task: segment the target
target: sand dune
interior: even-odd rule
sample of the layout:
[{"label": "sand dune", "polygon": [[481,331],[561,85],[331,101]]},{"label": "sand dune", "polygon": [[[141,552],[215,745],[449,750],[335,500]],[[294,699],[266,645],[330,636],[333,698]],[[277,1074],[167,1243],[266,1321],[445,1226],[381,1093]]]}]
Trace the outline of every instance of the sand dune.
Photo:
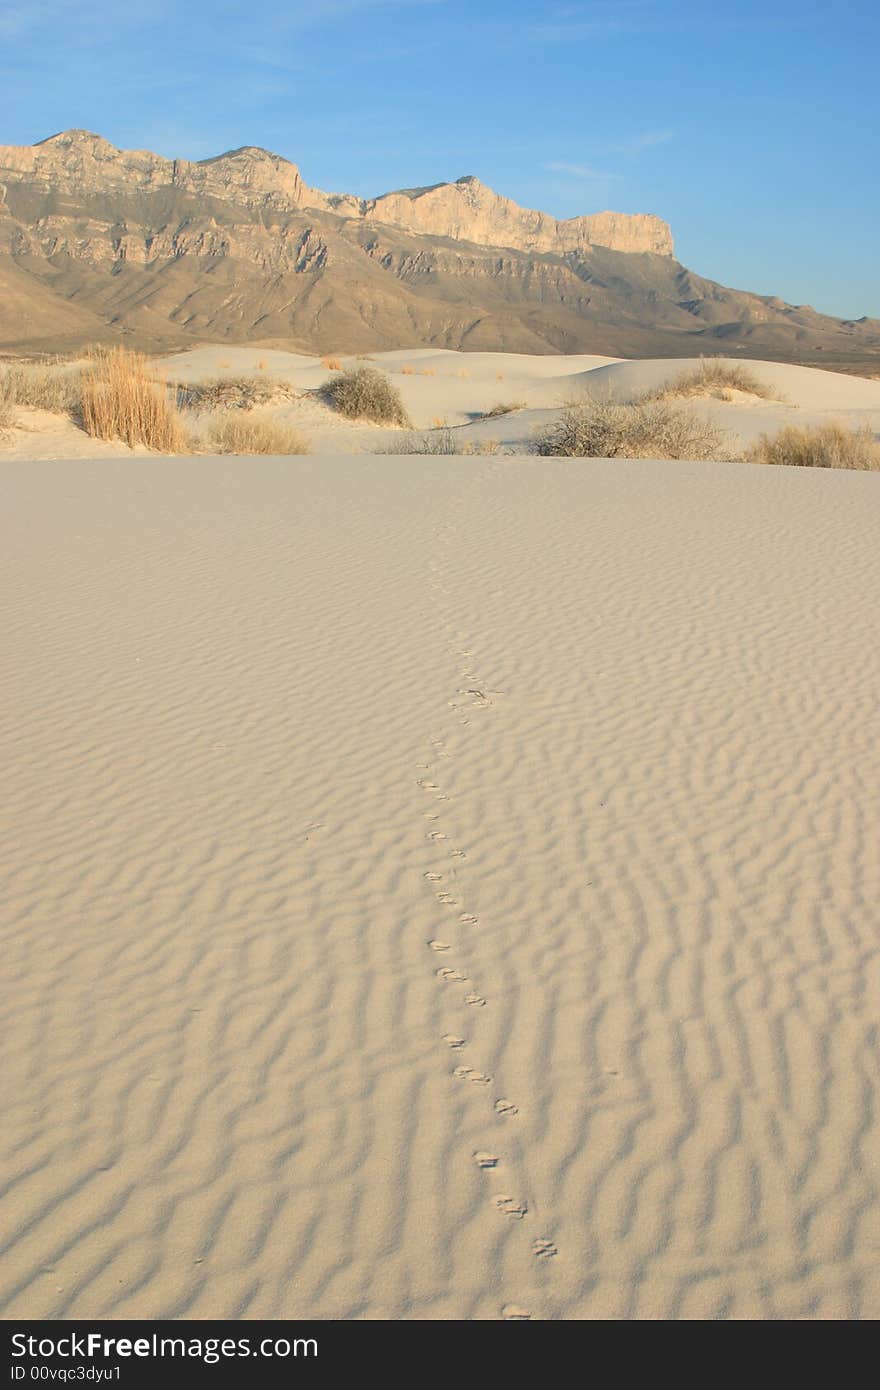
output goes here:
[{"label": "sand dune", "polygon": [[[417,432],[449,427],[459,452],[488,450],[517,454],[534,453],[536,437],[556,419],[565,401],[586,393],[628,401],[700,366],[700,358],[632,361],[589,355],[548,356],[421,349],[382,352],[359,357],[321,358],[283,351],[213,345],[155,360],[156,371],[165,381],[192,384],[225,377],[251,376],[288,383],[296,393],[259,408],[259,415],[300,431],[314,454],[381,453],[400,446],[402,430],[343,418],[324,400],[320,390],[335,374],[333,363],[348,367],[370,364],[390,374]],[[736,458],[763,433],[773,434],[786,425],[820,424],[833,419],[880,433],[880,381],[771,362],[744,363],[769,388],[770,400],[737,392],[732,400],[696,399],[690,405],[725,430],[730,459]],[[81,458],[130,455],[126,444],[92,440],[68,418],[20,409],[15,428],[0,433],[0,458]],[[207,416],[194,411],[186,421],[199,439],[206,435]]]},{"label": "sand dune", "polygon": [[137,459],[6,465],[3,470],[3,751],[4,1089],[2,1221],[8,1244],[0,1289],[5,1317],[868,1318],[880,1316],[877,1043],[880,782],[877,475],[744,466],[490,458],[327,458],[283,460]]}]

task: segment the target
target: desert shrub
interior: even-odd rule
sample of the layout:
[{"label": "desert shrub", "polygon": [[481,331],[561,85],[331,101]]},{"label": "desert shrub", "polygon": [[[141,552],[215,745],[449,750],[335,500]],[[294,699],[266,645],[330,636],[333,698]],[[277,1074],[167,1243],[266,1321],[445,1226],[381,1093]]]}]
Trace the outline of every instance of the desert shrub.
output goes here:
[{"label": "desert shrub", "polygon": [[567,402],[560,416],[537,439],[537,452],[541,455],[608,458],[713,459],[722,457],[725,433],[686,408],[664,401],[642,399],[630,404],[621,404],[610,400],[585,398]]},{"label": "desert shrub", "polygon": [[880,470],[880,445],[868,426],[854,430],[838,420],[816,426],[787,426],[771,437],[764,434],[745,456],[748,461],[766,464],[860,470]]},{"label": "desert shrub", "polygon": [[277,397],[293,398],[297,393],[290,383],[265,377],[251,376],[212,378],[204,382],[185,384],[178,383],[176,388],[179,407],[199,411],[223,408],[247,411],[257,406],[266,404]]},{"label": "desert shrub", "polygon": [[521,409],[525,408],[527,402],[521,401],[514,401],[512,402],[500,402],[496,404],[483,414],[483,418],[488,419],[496,418]]},{"label": "desert shrub", "polygon": [[453,430],[446,426],[427,431],[415,431],[406,433],[392,440],[385,445],[382,452],[389,454],[452,455],[460,453],[461,449],[457,445]]},{"label": "desert shrub", "polygon": [[16,364],[0,369],[0,393],[9,406],[25,406],[57,413],[68,413],[77,412],[81,406],[83,372],[81,367],[58,365]]},{"label": "desert shrub", "polygon": [[189,452],[189,442],[182,422],[163,385],[151,376],[146,359],[141,355],[123,348],[118,348],[94,358],[82,376],[81,422],[84,430],[95,438],[120,439],[132,446],[140,443],[165,454]]},{"label": "desert shrub", "polygon": [[335,356],[326,355],[321,358],[322,365],[325,369],[330,370],[337,371],[341,370],[341,361]]},{"label": "desert shrub", "polygon": [[496,439],[462,440],[453,429],[446,425],[430,431],[416,431],[405,434],[387,444],[382,451],[387,454],[448,456],[495,455],[500,451],[500,442]]},{"label": "desert shrub", "polygon": [[726,393],[732,390],[742,391],[766,399],[772,399],[772,393],[752,370],[740,363],[719,357],[702,359],[696,368],[685,371],[665,385],[645,394],[641,400],[660,400],[676,396],[714,396],[724,399]]},{"label": "desert shrub", "polygon": [[223,416],[212,424],[209,437],[212,443],[221,453],[244,455],[301,455],[309,452],[309,443],[297,430],[281,423],[251,415],[229,414]]},{"label": "desert shrub", "polygon": [[324,389],[325,398],[346,418],[369,420],[384,424],[393,424],[408,427],[410,422],[398,390],[385,373],[378,369],[370,367],[362,367],[347,370],[329,382]]}]

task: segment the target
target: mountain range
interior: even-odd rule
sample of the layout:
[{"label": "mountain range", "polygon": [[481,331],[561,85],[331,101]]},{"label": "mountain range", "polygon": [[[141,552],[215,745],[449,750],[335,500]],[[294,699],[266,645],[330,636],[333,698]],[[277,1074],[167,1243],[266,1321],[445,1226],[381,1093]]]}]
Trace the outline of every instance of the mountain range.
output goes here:
[{"label": "mountain range", "polygon": [[627,357],[717,354],[880,368],[880,319],[840,320],[772,297],[725,288],[678,263],[669,226],[657,216],[605,212],[562,220],[518,206],[469,175],[450,183],[400,190],[369,199],[324,192],[306,185],[296,165],[259,147],[244,147],[198,163],[121,149],[89,131],[69,130],[31,146],[0,146],[0,349],[7,353],[70,351],[89,343],[122,340],[156,352],[208,341],[283,346],[313,352],[352,352],[420,346],[533,353],[598,353]]}]

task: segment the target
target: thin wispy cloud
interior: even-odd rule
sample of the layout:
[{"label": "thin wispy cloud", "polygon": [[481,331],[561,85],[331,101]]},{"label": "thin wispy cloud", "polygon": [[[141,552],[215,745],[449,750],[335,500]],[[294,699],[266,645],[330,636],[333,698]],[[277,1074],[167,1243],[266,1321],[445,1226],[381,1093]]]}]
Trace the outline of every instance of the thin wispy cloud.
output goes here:
[{"label": "thin wispy cloud", "polygon": [[602,147],[603,152],[631,156],[637,155],[645,151],[670,142],[674,137],[674,132],[668,129],[646,131],[626,139],[608,144]]},{"label": "thin wispy cloud", "polygon": [[583,164],[558,161],[553,161],[544,164],[544,169],[551,172],[560,173],[582,180],[616,180],[622,178],[621,173],[599,170]]},{"label": "thin wispy cloud", "polygon": [[544,18],[529,26],[529,37],[535,41],[548,43],[573,42],[584,39],[632,32],[656,21],[656,0],[595,0],[594,3],[552,5]]}]

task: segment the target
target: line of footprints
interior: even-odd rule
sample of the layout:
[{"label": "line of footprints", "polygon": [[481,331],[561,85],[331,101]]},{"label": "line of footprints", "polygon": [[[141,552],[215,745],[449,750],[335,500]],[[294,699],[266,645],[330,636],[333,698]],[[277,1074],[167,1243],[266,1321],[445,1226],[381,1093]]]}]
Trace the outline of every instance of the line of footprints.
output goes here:
[{"label": "line of footprints", "polygon": [[[528,1203],[516,1197],[502,1192],[492,1196],[492,1205],[502,1216],[521,1221],[528,1215]],[[458,898],[442,886],[446,882],[443,874],[430,870],[424,873],[425,880],[434,887],[435,897],[439,904],[453,910],[462,905]],[[460,691],[457,699],[449,702],[452,709],[487,708],[492,702],[483,691],[474,686]],[[454,1067],[453,1075],[461,1081],[488,1088],[492,1082],[492,1077],[473,1067],[461,1064]],[[503,1159],[493,1152],[477,1151],[472,1156],[478,1168],[487,1173],[498,1174],[503,1170]],[[468,977],[453,965],[440,965],[435,972],[437,979],[444,984],[469,984]],[[557,1246],[551,1238],[537,1237],[530,1246],[536,1259],[549,1260],[557,1254]],[[518,1106],[509,1098],[499,1097],[494,1100],[494,1113],[506,1120],[518,1115]],[[509,1303],[501,1311],[504,1320],[528,1320],[531,1316],[528,1309]],[[417,785],[441,802],[448,799],[436,783],[423,775],[417,779]],[[467,1038],[448,1031],[443,1036],[444,1042],[455,1054],[467,1046]],[[486,1007],[488,1000],[476,990],[468,990],[462,998],[466,1006],[477,1008]],[[428,949],[441,957],[452,950],[451,944],[439,937],[427,941]],[[439,847],[449,840],[447,835],[436,827],[428,831],[428,839]],[[443,739],[435,738],[431,742],[438,760],[450,757]],[[460,912],[457,921],[464,928],[477,926],[478,918],[472,913]],[[468,858],[462,849],[450,848],[450,857],[456,861]],[[439,820],[439,814],[431,812],[424,815],[431,824]],[[421,764],[418,771],[431,773],[431,764]],[[459,723],[469,725],[469,718],[462,711]]]}]

